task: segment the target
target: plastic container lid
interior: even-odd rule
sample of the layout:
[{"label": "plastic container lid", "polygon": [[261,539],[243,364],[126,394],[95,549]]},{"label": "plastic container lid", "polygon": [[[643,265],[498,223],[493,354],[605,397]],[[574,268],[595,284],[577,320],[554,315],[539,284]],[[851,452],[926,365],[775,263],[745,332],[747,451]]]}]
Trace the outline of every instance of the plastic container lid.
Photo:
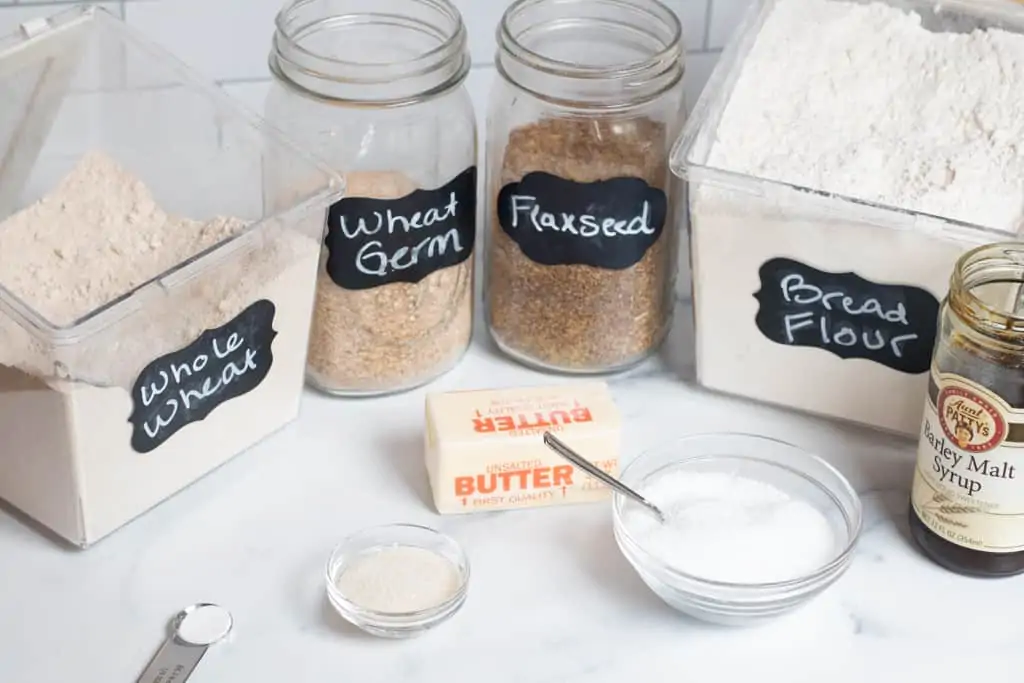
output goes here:
[{"label": "plastic container lid", "polygon": [[[0,286],[0,311],[46,342],[69,343],[109,326],[140,308],[145,297],[162,295],[210,269],[240,246],[274,226],[295,224],[312,210],[320,211],[342,195],[343,182],[336,173],[287,141],[277,131],[236,103],[230,96],[104,10],[94,6],[81,6],[23,23],[16,32],[0,39],[0,186],[0,221],[31,203],[51,189],[87,151],[100,151],[123,163],[153,191],[162,207],[187,217],[237,216],[252,222],[246,231],[176,266],[113,301],[81,316],[73,325],[57,326]],[[291,188],[268,186],[261,174],[269,159],[293,183]]]}]

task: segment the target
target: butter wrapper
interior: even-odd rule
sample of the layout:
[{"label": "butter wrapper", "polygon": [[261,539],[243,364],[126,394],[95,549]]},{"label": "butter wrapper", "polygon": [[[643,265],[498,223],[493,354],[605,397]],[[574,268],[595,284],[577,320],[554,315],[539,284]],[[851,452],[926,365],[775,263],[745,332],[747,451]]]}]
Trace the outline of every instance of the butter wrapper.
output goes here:
[{"label": "butter wrapper", "polygon": [[549,430],[580,454],[610,474],[618,475],[622,420],[605,382],[586,381],[565,385],[435,393],[426,397],[425,459],[436,508],[440,514],[456,514],[599,501],[610,497],[607,487],[558,456],[543,444],[542,433]]}]

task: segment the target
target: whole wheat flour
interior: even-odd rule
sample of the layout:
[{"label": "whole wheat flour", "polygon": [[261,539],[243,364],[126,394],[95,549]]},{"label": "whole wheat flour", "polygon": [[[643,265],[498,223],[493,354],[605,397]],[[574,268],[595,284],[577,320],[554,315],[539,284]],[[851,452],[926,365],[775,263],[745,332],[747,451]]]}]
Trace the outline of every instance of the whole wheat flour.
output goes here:
[{"label": "whole wheat flour", "polygon": [[[55,327],[68,327],[229,238],[242,234],[248,223],[232,216],[202,221],[170,215],[160,208],[144,183],[101,152],[85,155],[69,174],[46,196],[0,223],[0,285]],[[255,292],[309,246],[288,231],[279,231],[275,239],[241,249],[242,255],[162,292],[163,296],[153,293],[109,334],[100,333],[61,350],[58,359],[49,344],[27,334],[22,326],[0,315],[0,362],[40,377],[79,380],[99,386],[130,386],[142,367],[155,357],[187,345],[205,330],[221,325],[252,303]]]},{"label": "whole wheat flour", "polygon": [[17,258],[0,259],[0,283],[56,326],[66,326],[243,229],[247,224],[238,218],[217,218],[204,222],[170,216],[159,207],[147,187],[110,158],[100,153],[89,153],[47,196],[0,224],[0,254],[17,254]]},{"label": "whole wheat flour", "polygon": [[[273,221],[251,230],[237,217],[199,221],[166,214],[142,182],[105,155],[88,154],[50,194],[0,224],[0,284],[4,289],[0,310],[0,497],[78,545],[89,545],[295,418],[301,393],[324,213],[314,211],[283,224]],[[259,357],[266,374],[246,393],[222,399],[204,416],[194,418],[144,453],[135,449],[138,426],[129,420],[140,405],[131,392],[144,366],[196,342],[204,331],[223,326],[257,301],[274,303],[272,351]],[[8,292],[64,333],[35,329],[7,305]],[[160,397],[163,406],[196,400],[196,391],[173,391]],[[222,353],[249,342],[247,328],[234,328],[239,332],[222,341]],[[234,374],[207,375],[208,380],[224,387],[249,369],[235,366]],[[189,359],[197,373],[217,353],[216,338],[210,352]],[[194,258],[232,237],[229,245],[203,261]],[[142,286],[171,269],[176,271],[157,286]],[[97,313],[129,294],[124,306]],[[164,375],[190,372],[181,363]]]},{"label": "whole wheat flour", "polygon": [[[1012,235],[1024,208],[1024,76],[1024,37],[999,30],[945,33],[924,27],[921,16],[885,5],[819,0],[778,0],[765,18],[725,104],[706,163],[711,166],[817,190],[981,224]],[[947,231],[939,221],[876,211],[853,202],[784,191],[743,192],[706,182],[691,185],[691,220],[698,377],[710,388],[907,434],[919,431],[928,373],[910,374],[864,358],[844,359],[822,348],[789,346],[772,341],[756,326],[763,264],[780,256],[829,273],[851,273],[878,284],[917,286],[942,299],[956,258],[971,246],[999,239],[998,231]],[[955,20],[938,13],[927,25]],[[930,319],[910,321],[919,328],[933,324]]]}]

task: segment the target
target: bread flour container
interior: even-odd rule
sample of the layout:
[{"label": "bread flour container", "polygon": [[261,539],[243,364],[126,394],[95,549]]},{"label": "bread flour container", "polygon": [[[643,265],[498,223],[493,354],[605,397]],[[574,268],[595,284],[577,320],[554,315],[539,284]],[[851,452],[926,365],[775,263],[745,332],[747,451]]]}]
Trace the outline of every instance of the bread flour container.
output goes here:
[{"label": "bread flour container", "polygon": [[1024,62],[1024,14],[1019,6],[959,2],[849,3],[836,0],[757,0],[724,54],[673,151],[672,169],[688,181],[698,379],[708,388],[907,435],[918,433],[939,307],[956,259],[970,247],[1014,236],[1024,205],[1024,156],[1016,151],[1024,129],[1024,75],[1004,64]]},{"label": "bread flour container", "polygon": [[[340,196],[340,180],[293,148],[224,95],[99,8],[76,8],[22,25],[16,33],[0,39],[0,195],[0,496],[71,542],[84,548],[290,422],[298,413],[325,207]],[[288,183],[261,171],[285,166],[296,171]]]}]

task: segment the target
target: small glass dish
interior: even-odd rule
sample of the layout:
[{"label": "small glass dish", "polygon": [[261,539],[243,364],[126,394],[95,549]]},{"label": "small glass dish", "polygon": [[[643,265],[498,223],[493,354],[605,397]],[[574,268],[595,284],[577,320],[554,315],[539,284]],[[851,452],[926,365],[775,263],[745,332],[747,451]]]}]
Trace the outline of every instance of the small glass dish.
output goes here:
[{"label": "small glass dish", "polygon": [[[452,538],[428,527],[409,524],[392,524],[365,529],[344,539],[332,553],[326,569],[326,582],[329,601],[340,615],[355,626],[372,635],[388,638],[407,638],[415,636],[438,625],[453,616],[462,606],[466,597],[470,573],[469,561],[461,546]],[[450,597],[428,608],[405,612],[387,612],[369,609],[354,602],[338,588],[338,579],[353,562],[370,554],[398,547],[408,547],[430,551],[450,562],[458,575],[458,587]]]},{"label": "small glass dish", "polygon": [[767,583],[734,583],[710,580],[683,573],[644,549],[627,528],[626,511],[637,504],[617,493],[613,499],[613,523],[615,539],[622,553],[649,588],[672,608],[702,621],[724,625],[751,625],[786,613],[802,605],[826,589],[842,575],[849,565],[862,526],[862,506],[858,495],[844,476],[822,459],[788,443],[757,435],[721,433],[691,436],[672,441],[642,453],[622,471],[621,478],[629,486],[642,490],[647,482],[670,471],[726,472],[771,484],[793,497],[807,502],[824,514],[835,536],[835,550],[832,558],[814,571],[790,580]]}]

